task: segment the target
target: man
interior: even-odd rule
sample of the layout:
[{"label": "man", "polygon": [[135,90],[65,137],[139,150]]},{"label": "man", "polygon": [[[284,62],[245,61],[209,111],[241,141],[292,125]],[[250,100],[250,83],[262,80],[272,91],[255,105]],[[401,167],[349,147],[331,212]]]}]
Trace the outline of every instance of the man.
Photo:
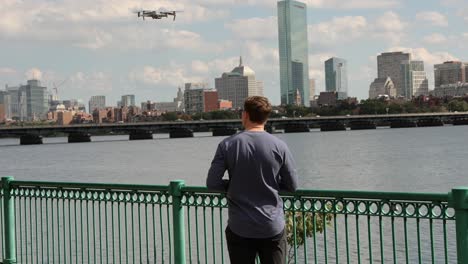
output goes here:
[{"label": "man", "polygon": [[[227,192],[229,220],[226,230],[226,237],[230,259],[233,264],[246,264],[255,263],[256,254],[260,257],[261,263],[285,263],[286,257],[286,236],[283,203],[278,193],[280,190],[295,191],[297,187],[297,177],[294,160],[286,144],[282,141],[266,132],[264,126],[271,112],[271,105],[265,97],[255,96],[246,99],[242,116],[242,120],[245,131],[223,140],[219,145],[209,171],[206,183],[209,189]],[[229,175],[229,180],[222,180],[226,169]]]}]

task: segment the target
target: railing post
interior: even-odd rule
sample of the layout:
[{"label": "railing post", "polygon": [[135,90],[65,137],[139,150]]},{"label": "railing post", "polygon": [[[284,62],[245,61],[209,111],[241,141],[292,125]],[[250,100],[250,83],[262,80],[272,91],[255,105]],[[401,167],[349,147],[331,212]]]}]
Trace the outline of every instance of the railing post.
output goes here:
[{"label": "railing post", "polygon": [[169,191],[172,197],[173,219],[173,231],[174,237],[173,241],[174,245],[174,260],[175,264],[185,264],[185,234],[184,211],[182,205],[182,194],[181,189],[184,185],[184,181],[178,180],[180,181],[170,181],[170,189]]},{"label": "railing post", "polygon": [[11,197],[11,193],[10,182],[15,179],[12,177],[2,177],[1,181],[2,181],[3,196],[4,218],[4,232],[5,236],[3,241],[5,249],[3,263],[6,264],[16,263],[16,254],[15,231],[15,220],[14,201]]},{"label": "railing post", "polygon": [[461,187],[452,190],[452,205],[455,210],[456,224],[456,230],[457,250],[458,264],[464,264],[468,263],[468,187]]}]

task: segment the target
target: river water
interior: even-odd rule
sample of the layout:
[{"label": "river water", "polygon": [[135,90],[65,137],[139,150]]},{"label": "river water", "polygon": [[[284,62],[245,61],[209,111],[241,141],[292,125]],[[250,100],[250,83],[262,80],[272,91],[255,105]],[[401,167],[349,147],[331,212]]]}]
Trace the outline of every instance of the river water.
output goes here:
[{"label": "river water", "polygon": [[[468,178],[465,174],[468,170],[468,127],[448,127],[393,129],[382,129],[362,131],[324,132],[315,131],[297,134],[275,134],[288,144],[296,160],[302,188],[317,189],[330,189],[427,192],[448,192],[453,187],[468,185]],[[166,184],[171,180],[184,179],[187,185],[204,185],[206,174],[217,145],[224,138],[220,137],[212,137],[207,133],[199,133],[195,138],[181,139],[169,139],[167,135],[155,135],[155,141],[128,141],[128,136],[108,136],[92,137],[93,143],[68,144],[65,138],[44,138],[44,145],[28,146],[20,146],[17,139],[0,139],[0,176],[12,176],[20,180],[94,182],[115,183]]]},{"label": "river water", "polygon": [[[315,130],[309,133],[289,134],[275,134],[288,144],[297,162],[301,188],[314,189],[416,192],[449,192],[453,187],[468,186],[468,161],[468,127],[447,127],[395,129],[383,128],[365,131],[322,132]],[[92,137],[93,143],[68,144],[66,138],[46,138],[43,145],[29,146],[19,146],[19,139],[0,139],[0,176],[13,176],[19,180],[91,182],[166,185],[172,180],[183,179],[187,185],[204,185],[207,171],[216,148],[222,137],[213,137],[208,133],[198,133],[195,138],[181,139],[169,139],[167,135],[156,134],[154,140],[142,141],[128,141],[128,136],[108,136]],[[385,262],[394,262],[391,253],[395,249],[398,261],[405,259],[403,219],[396,219],[393,224],[387,216],[380,224],[375,216],[370,224],[363,216],[359,222],[359,229],[369,231],[360,234],[350,228],[348,240],[344,236],[344,216],[337,216],[338,226],[329,230],[329,238],[333,238],[336,231],[341,259],[335,262],[335,243],[329,242],[329,263],[344,262],[346,241],[350,241],[352,264],[360,255],[365,263],[371,262],[366,255],[371,244],[375,263],[381,263],[377,238],[379,226],[384,237]],[[415,219],[408,219],[409,263],[416,263],[418,258],[416,223]],[[431,256],[429,230],[432,224],[427,220],[421,220],[422,263],[428,263]],[[443,224],[436,220],[433,228],[435,235],[436,263],[443,262]],[[451,220],[448,224],[448,263],[455,263],[454,224]],[[319,263],[325,262],[323,234],[316,234]],[[395,226],[397,247],[393,250],[391,240],[391,225]],[[312,240],[309,239],[307,259],[311,260],[315,258],[312,252]],[[357,217],[349,216],[349,227],[358,227]],[[215,231],[217,238],[213,243],[220,247],[220,228]],[[204,231],[197,224],[193,234]],[[372,227],[372,242],[366,239]],[[304,260],[304,251],[300,250],[299,258]],[[358,236],[364,243],[359,247]],[[210,253],[204,258],[211,259]]]}]

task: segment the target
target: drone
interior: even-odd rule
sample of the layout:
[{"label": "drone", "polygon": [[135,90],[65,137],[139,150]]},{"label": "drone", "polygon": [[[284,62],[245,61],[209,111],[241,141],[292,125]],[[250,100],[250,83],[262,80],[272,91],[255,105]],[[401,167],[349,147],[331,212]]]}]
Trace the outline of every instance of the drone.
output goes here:
[{"label": "drone", "polygon": [[159,19],[166,18],[169,16],[173,16],[173,20],[177,19],[176,18],[176,14],[184,11],[157,11],[144,10],[140,11],[136,11],[135,13],[137,13],[138,17],[142,17],[144,21],[146,17],[148,17],[154,19]]}]

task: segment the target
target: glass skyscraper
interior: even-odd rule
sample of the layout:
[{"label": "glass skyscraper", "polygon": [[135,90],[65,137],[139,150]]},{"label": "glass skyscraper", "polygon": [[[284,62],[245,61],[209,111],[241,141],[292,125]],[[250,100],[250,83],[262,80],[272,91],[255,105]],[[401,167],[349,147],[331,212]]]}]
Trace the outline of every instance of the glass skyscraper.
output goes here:
[{"label": "glass skyscraper", "polygon": [[302,105],[309,106],[309,78],[308,55],[307,15],[307,8],[306,4],[297,1],[287,0],[278,2],[278,22],[279,44],[280,70],[281,104],[296,104],[298,92]]},{"label": "glass skyscraper", "polygon": [[325,62],[325,68],[326,90],[328,92],[337,92],[338,96],[338,99],[346,99],[348,96],[348,83],[347,68],[347,64],[346,60],[339,58],[333,57],[326,61]]}]

